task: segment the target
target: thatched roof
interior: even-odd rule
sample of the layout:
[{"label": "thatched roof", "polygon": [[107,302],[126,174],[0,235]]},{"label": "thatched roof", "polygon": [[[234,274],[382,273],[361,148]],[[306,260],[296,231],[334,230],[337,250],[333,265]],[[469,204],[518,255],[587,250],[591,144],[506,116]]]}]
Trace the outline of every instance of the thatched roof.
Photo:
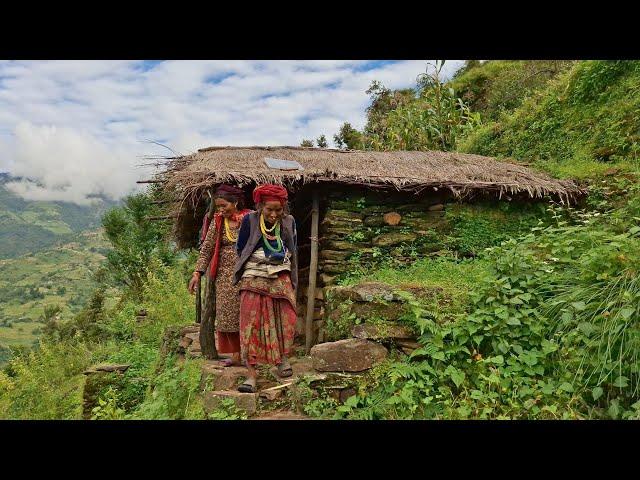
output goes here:
[{"label": "thatched roof", "polygon": [[[558,180],[520,165],[498,161],[492,158],[478,155],[435,151],[363,151],[292,147],[208,147],[190,155],[172,159],[168,168],[161,176],[166,181],[165,188],[181,191],[181,198],[193,197],[195,193],[220,183],[232,183],[240,185],[255,183],[278,183],[294,189],[301,185],[316,182],[328,182],[385,187],[416,192],[429,187],[447,188],[457,197],[463,197],[474,190],[495,191],[498,195],[524,193],[533,198],[540,198],[546,195],[557,197],[564,202],[585,193],[570,181]],[[263,161],[266,157],[287,160],[295,160],[305,168],[301,171],[281,171],[268,168]]]},{"label": "thatched roof", "polygon": [[[570,181],[558,180],[516,164],[498,161],[489,157],[451,152],[429,151],[393,151],[389,152],[342,150],[283,146],[279,147],[216,147],[204,148],[191,155],[170,158],[166,169],[157,176],[165,191],[177,202],[169,217],[175,217],[174,236],[181,247],[189,245],[199,228],[204,211],[203,196],[207,190],[221,183],[231,183],[242,186],[264,183],[282,184],[294,193],[306,184],[330,182],[334,185],[359,185],[371,188],[416,193],[430,189],[451,191],[455,197],[461,198],[479,193],[492,193],[498,197],[515,195],[536,198],[552,196],[564,203],[571,202],[586,193]],[[305,170],[285,171],[270,169],[264,163],[265,158],[297,161]]]}]

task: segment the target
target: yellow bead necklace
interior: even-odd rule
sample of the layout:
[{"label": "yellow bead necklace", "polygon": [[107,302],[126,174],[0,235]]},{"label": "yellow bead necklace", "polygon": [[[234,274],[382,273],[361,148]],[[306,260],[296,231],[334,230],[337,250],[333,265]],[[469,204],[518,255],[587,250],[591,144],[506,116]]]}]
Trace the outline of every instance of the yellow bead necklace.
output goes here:
[{"label": "yellow bead necklace", "polygon": [[231,230],[228,218],[224,217],[224,223],[225,235],[227,239],[231,242],[236,242],[238,238],[236,234],[235,238],[231,232]]},{"label": "yellow bead necklace", "polygon": [[267,228],[265,223],[263,214],[261,214],[260,217],[260,224],[261,232],[265,235],[274,231],[279,224],[279,220],[278,222],[277,220],[271,228]]}]

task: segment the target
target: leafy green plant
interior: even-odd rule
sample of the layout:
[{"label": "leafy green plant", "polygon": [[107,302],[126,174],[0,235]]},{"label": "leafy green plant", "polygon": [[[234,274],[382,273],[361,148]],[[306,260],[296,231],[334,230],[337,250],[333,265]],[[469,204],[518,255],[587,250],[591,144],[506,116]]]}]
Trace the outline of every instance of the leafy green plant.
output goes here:
[{"label": "leafy green plant", "polygon": [[119,420],[125,418],[125,411],[118,407],[118,392],[111,387],[109,388],[103,397],[99,398],[97,406],[92,409],[92,413],[91,420]]},{"label": "leafy green plant", "polygon": [[247,413],[243,410],[238,408],[233,400],[234,399],[226,398],[227,399],[222,399],[218,408],[212,412],[208,414],[207,418],[211,420],[244,420],[248,418]]}]

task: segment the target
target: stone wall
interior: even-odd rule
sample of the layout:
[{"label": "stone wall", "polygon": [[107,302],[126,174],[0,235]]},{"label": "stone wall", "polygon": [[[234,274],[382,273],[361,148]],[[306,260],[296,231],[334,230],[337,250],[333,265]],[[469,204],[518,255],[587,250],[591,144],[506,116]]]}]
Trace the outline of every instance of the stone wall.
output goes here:
[{"label": "stone wall", "polygon": [[[544,202],[532,202],[525,198],[507,198],[500,201],[494,196],[479,193],[463,202],[457,201],[448,190],[426,189],[417,195],[410,192],[382,192],[363,187],[341,187],[328,188],[321,200],[317,289],[313,294],[315,299],[314,322],[314,337],[317,342],[326,341],[322,331],[328,315],[325,303],[327,289],[347,275],[365,272],[383,264],[399,267],[410,264],[421,258],[438,255],[441,250],[451,250],[463,257],[472,256],[510,236],[527,231],[547,215]],[[298,314],[298,333],[303,334],[307,291],[309,246],[303,244],[299,271]],[[299,236],[307,239],[310,233],[302,231]]]},{"label": "stone wall", "polygon": [[[315,292],[314,327],[316,342],[325,341],[323,328],[326,316],[325,295],[327,288],[335,284],[340,277],[364,267],[368,268],[383,261],[398,264],[407,264],[442,249],[444,237],[450,228],[445,218],[446,204],[452,200],[448,191],[430,190],[420,195],[409,193],[375,191],[363,188],[340,189],[332,190],[322,198],[319,231],[318,274],[317,287]],[[308,268],[299,270],[300,288],[298,308],[298,333],[303,333],[307,299]]]}]

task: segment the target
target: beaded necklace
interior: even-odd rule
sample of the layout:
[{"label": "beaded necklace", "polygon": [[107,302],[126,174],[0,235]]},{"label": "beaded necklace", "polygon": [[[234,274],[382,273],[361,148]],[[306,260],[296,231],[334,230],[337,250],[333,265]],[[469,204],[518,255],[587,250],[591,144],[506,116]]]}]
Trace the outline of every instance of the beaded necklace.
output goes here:
[{"label": "beaded necklace", "polygon": [[235,238],[231,232],[231,229],[229,223],[229,219],[225,217],[224,220],[225,235],[227,239],[231,242],[236,242],[238,238],[236,234]]},{"label": "beaded necklace", "polygon": [[[260,218],[260,227],[265,247],[272,252],[280,252],[282,249],[282,241],[280,233],[280,222],[278,221],[270,228],[268,229],[265,224],[263,215],[261,213]],[[274,241],[274,239],[277,243],[276,249],[271,246],[268,240]],[[274,232],[275,229],[275,236],[269,235],[270,232]]]}]

